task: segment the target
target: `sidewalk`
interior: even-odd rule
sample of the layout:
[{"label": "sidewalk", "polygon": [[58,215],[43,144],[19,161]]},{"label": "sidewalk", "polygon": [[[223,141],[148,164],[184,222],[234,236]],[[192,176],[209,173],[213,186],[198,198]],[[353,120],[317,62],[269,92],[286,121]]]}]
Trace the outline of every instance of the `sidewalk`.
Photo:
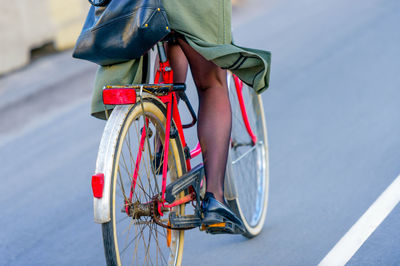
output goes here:
[{"label": "sidewalk", "polygon": [[91,94],[94,75],[97,68],[95,64],[79,60],[72,59],[70,50],[57,54],[44,57],[39,59],[28,66],[16,72],[0,78],[0,144],[3,139],[8,137],[23,129],[28,128],[31,124],[56,111],[83,99],[89,99]]},{"label": "sidewalk", "polygon": [[48,0],[36,1],[24,0],[12,1],[0,0],[3,8],[2,16],[0,16],[0,29],[2,40],[0,43],[0,74],[4,74],[29,64],[31,50],[42,46],[46,44],[53,44],[55,49],[59,51],[72,48],[80,32],[88,9],[90,5],[86,0],[70,0],[66,1],[54,0]]}]

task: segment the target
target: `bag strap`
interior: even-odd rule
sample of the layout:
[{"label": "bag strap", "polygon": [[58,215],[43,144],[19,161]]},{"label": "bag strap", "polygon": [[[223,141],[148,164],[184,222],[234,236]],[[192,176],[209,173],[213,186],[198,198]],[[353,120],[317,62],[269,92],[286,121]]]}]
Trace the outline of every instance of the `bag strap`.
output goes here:
[{"label": "bag strap", "polygon": [[92,3],[92,5],[97,7],[101,6],[105,6],[112,0],[101,0],[97,3],[93,2],[96,0],[88,0],[91,5]]}]

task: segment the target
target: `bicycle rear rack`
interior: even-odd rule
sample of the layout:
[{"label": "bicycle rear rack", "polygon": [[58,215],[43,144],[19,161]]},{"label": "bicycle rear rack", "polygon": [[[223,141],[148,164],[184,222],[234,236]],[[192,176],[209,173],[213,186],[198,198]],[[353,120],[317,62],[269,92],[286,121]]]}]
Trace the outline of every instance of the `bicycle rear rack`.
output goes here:
[{"label": "bicycle rear rack", "polygon": [[128,85],[120,86],[122,85],[114,86],[105,86],[103,90],[103,103],[107,105],[121,105],[132,104],[136,103],[137,96],[137,92],[140,91],[146,92],[152,94],[156,96],[163,96],[169,93],[174,92],[183,92],[187,89],[185,84],[178,83],[176,84],[144,84]]},{"label": "bicycle rear rack", "polygon": [[175,83],[173,84],[141,84],[129,85],[105,86],[102,93],[103,101],[104,105],[124,105],[135,104],[137,101],[137,93],[141,91],[149,93],[158,97],[161,97],[174,92],[178,94],[185,104],[189,111],[192,118],[192,121],[188,124],[181,125],[184,128],[189,128],[195,125],[197,121],[196,113],[193,108],[185,92],[186,88],[186,84],[182,83]]}]

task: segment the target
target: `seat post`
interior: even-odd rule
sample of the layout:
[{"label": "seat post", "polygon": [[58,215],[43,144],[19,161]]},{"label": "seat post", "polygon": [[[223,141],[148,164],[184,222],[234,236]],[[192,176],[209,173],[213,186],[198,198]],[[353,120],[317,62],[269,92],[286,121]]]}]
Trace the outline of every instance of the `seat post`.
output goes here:
[{"label": "seat post", "polygon": [[167,61],[167,57],[163,42],[158,42],[157,45],[158,52],[159,58],[161,63],[165,63]]}]

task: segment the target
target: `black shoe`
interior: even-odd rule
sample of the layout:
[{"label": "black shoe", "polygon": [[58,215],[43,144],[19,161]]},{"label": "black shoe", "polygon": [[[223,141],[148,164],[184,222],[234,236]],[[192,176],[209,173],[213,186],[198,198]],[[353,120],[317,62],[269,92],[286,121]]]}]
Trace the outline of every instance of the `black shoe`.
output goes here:
[{"label": "black shoe", "polygon": [[201,227],[209,233],[214,234],[222,234],[226,233],[233,234],[243,234],[245,231],[243,223],[239,217],[235,214],[224,204],[217,201],[212,193],[206,191],[205,197],[202,203],[203,218],[202,221],[203,226]]}]

